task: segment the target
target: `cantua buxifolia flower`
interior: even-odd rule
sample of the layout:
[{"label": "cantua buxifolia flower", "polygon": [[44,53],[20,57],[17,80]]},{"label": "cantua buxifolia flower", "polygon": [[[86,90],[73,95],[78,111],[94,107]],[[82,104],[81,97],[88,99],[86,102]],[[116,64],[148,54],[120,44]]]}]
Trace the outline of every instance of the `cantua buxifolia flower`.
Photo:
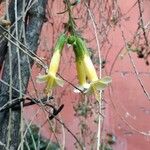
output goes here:
[{"label": "cantua buxifolia flower", "polygon": [[75,54],[76,62],[77,77],[79,81],[79,85],[74,90],[75,93],[79,93],[81,91],[85,92],[84,91],[84,90],[89,88],[90,85],[87,83],[86,78],[86,72],[84,71],[85,69],[83,64],[83,60],[84,52],[79,49],[79,45],[77,44],[76,43],[76,36],[70,36],[68,39],[68,43],[73,45],[73,49]]},{"label": "cantua buxifolia flower", "polygon": [[61,53],[67,38],[65,34],[61,34],[56,43],[56,45],[54,49],[54,51],[49,67],[47,74],[38,76],[37,78],[37,82],[41,83],[45,82],[43,83],[46,83],[45,92],[47,95],[50,91],[51,92],[52,89],[57,86],[63,86],[64,81],[57,77],[56,74],[59,68],[60,59],[61,57]]},{"label": "cantua buxifolia flower", "polygon": [[[88,94],[95,93],[96,98],[98,99],[97,94],[98,96],[97,91],[104,90],[107,85],[111,82],[111,78],[109,77],[105,77],[101,79],[98,78],[97,74],[91,59],[89,55],[89,53],[86,47],[86,45],[85,43],[80,37],[76,36],[73,42],[73,47],[76,58],[76,62],[77,74],[79,82],[79,86],[81,90],[84,89],[83,91]],[[86,78],[87,78],[89,82],[90,80],[89,84],[86,79]]]}]

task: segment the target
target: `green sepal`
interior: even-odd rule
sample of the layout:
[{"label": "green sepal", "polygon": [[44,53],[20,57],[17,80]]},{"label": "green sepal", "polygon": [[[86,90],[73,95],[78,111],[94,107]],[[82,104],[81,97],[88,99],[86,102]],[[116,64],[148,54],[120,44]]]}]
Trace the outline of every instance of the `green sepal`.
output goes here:
[{"label": "green sepal", "polygon": [[87,50],[85,41],[78,36],[74,36],[75,38],[75,40],[73,44],[73,49],[76,57],[76,61],[77,61],[84,58],[85,55],[89,55],[88,48]]},{"label": "green sepal", "polygon": [[70,35],[67,40],[67,43],[72,45],[76,40],[76,37],[71,35]]},{"label": "green sepal", "polygon": [[54,52],[58,50],[59,51],[61,52],[63,48],[65,43],[67,42],[67,38],[66,33],[65,35],[64,33],[60,35],[57,40],[54,50]]}]

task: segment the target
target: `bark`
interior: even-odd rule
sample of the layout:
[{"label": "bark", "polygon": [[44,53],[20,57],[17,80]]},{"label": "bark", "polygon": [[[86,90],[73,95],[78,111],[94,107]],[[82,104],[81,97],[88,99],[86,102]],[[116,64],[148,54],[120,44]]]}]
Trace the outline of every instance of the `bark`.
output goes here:
[{"label": "bark", "polygon": [[[47,0],[37,0],[33,6],[30,9],[28,13],[28,21],[26,27],[26,46],[35,53],[37,49],[39,37],[42,26],[44,20],[46,3],[47,3]],[[10,115],[8,110],[0,113],[0,141],[5,144],[7,143],[8,129],[9,127],[11,130],[10,146],[9,149],[12,150],[17,150],[18,146],[20,142],[20,123],[21,111],[20,109],[16,110],[12,109],[12,113]],[[21,75],[22,79],[22,93],[25,93],[28,83],[30,76],[29,65],[27,55],[20,51],[19,50],[20,56]],[[18,65],[18,61],[17,57],[16,46],[12,44],[11,43],[12,59],[12,72],[13,86],[17,89],[19,89],[19,84]],[[0,83],[0,107],[1,107],[9,101],[9,87],[5,85],[2,83]],[[2,76],[2,80],[3,80],[7,83],[11,82],[10,81],[10,76],[9,71],[10,73],[9,62],[9,54],[5,48],[5,61]],[[14,23],[15,18],[14,18],[14,4],[15,0],[12,0],[10,4],[9,8],[13,8],[9,10],[10,16],[10,17]],[[18,29],[19,39],[21,42],[23,38],[21,25],[23,21],[21,18],[18,22]],[[23,4],[23,0],[18,0],[17,4],[18,8],[17,17],[21,16]],[[20,93],[14,90],[12,92],[12,99],[15,97],[19,97]],[[11,125],[9,126],[8,127],[9,117],[11,117]],[[32,67],[33,61],[33,60],[29,59],[30,64]],[[0,150],[5,150],[4,146],[0,146]],[[17,42],[13,39],[10,39],[15,42]]]},{"label": "bark", "polygon": [[[5,61],[5,57],[7,53],[7,43],[8,43],[7,39],[4,38],[3,35],[5,32],[0,26],[0,71],[2,66],[4,59]],[[14,4],[15,6],[14,0],[11,0],[9,6],[8,10],[9,12],[9,19],[12,25],[13,23],[14,25],[15,19],[15,15]],[[22,10],[22,0],[18,0],[17,2],[18,10],[18,15],[21,14]],[[13,31],[14,27],[13,25],[11,28],[12,32]]]}]

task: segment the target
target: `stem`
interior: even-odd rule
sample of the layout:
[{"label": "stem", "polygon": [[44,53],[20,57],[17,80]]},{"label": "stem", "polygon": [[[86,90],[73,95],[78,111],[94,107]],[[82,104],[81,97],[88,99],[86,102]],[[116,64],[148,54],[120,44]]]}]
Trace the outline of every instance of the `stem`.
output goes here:
[{"label": "stem", "polygon": [[69,19],[67,25],[67,30],[73,35],[77,34],[76,33],[76,27],[74,19],[72,15],[72,5],[70,1],[71,0],[65,0],[66,5],[67,7],[68,15]]},{"label": "stem", "polygon": [[[12,55],[11,46],[10,42],[8,42],[8,46],[9,60],[9,74],[10,78],[8,79],[10,79],[9,84],[10,85],[9,88],[9,101],[11,104],[12,98],[12,82],[13,84],[12,77]],[[9,109],[9,114],[8,129],[7,140],[7,144],[6,148],[9,149],[10,145],[11,137],[11,123],[12,119],[11,121],[12,117],[11,115],[12,113],[12,109]],[[7,20],[9,20],[9,15],[8,8],[9,2],[10,1],[6,0],[6,12]],[[10,33],[10,29],[8,29],[9,34]],[[10,38],[10,37],[11,36],[7,37]]]},{"label": "stem", "polygon": [[[90,17],[93,25],[95,35],[97,46],[98,51],[99,63],[99,76],[101,79],[102,75],[102,63],[101,54],[99,42],[98,36],[97,32],[98,34],[97,30],[93,15],[91,11],[88,7],[86,3],[85,2],[85,6],[86,6]],[[102,113],[101,110],[101,105],[102,91],[100,91],[99,95],[100,93],[100,98],[98,102],[99,104],[99,112],[100,112],[98,116],[98,124],[97,139],[97,150],[99,150],[101,145],[101,119],[102,121],[101,116],[100,114]]]}]

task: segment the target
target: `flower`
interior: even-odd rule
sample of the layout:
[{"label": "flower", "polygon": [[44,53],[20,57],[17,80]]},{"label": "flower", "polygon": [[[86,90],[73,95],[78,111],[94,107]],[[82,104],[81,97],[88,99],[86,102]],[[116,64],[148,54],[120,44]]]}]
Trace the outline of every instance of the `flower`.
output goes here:
[{"label": "flower", "polygon": [[45,93],[48,94],[51,90],[52,89],[57,86],[58,86],[58,85],[62,87],[64,82],[60,78],[56,77],[56,73],[57,73],[59,67],[60,59],[61,55],[59,51],[55,51],[53,56],[52,57],[51,61],[48,71],[49,72],[45,75],[41,75],[37,77],[37,82],[42,83],[46,83]]},{"label": "flower", "polygon": [[[79,89],[83,91],[86,94],[90,94],[94,93],[96,97],[97,100],[98,98],[98,91],[104,90],[106,86],[110,83],[111,83],[111,78],[107,76],[101,79],[98,78],[95,68],[89,55],[89,53],[86,47],[85,43],[81,38],[77,36],[75,42],[73,44],[74,51],[76,58],[76,63],[77,73],[79,81]],[[87,79],[88,79],[91,82],[89,83],[87,82]],[[88,78],[86,79],[86,76]]]},{"label": "flower", "polygon": [[42,83],[46,83],[45,92],[47,95],[50,91],[51,93],[51,90],[57,86],[61,86],[62,87],[64,83],[64,81],[57,77],[56,76],[57,70],[58,72],[60,62],[61,54],[63,47],[66,41],[66,36],[67,35],[63,34],[58,38],[54,51],[49,67],[47,74],[43,75],[39,75],[37,78],[37,82]]},{"label": "flower", "polygon": [[84,55],[83,62],[83,67],[84,65],[86,75],[90,82],[90,86],[89,87],[85,92],[85,93],[90,94],[94,92],[95,94],[96,92],[97,91],[104,90],[109,83],[111,83],[112,79],[111,81],[111,77],[107,76],[103,78],[99,79],[96,72],[95,68],[89,55]]}]

